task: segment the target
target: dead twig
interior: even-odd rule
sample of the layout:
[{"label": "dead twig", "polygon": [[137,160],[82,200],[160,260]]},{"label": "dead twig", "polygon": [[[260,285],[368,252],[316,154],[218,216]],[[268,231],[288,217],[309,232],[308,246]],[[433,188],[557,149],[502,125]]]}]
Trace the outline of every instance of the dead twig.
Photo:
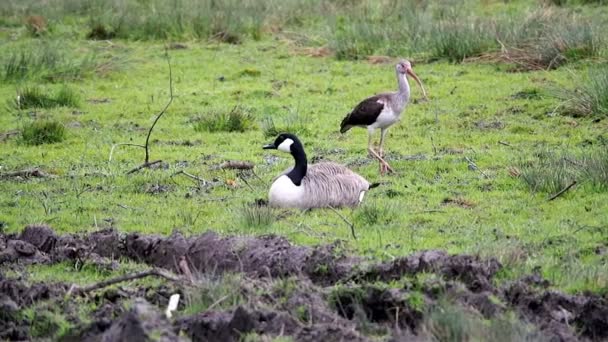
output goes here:
[{"label": "dead twig", "polygon": [[131,174],[136,172],[144,168],[148,168],[154,165],[162,162],[162,160],[157,160],[149,163],[147,162],[132,169],[125,174]]},{"label": "dead twig", "polygon": [[72,286],[68,292],[68,295],[75,294],[81,295],[119,283],[123,282],[142,278],[150,276],[155,276],[167,279],[167,280],[175,282],[179,282],[182,280],[180,278],[166,272],[162,271],[158,269],[152,269],[143,272],[132,274],[125,275],[95,283],[81,288],[75,285]]},{"label": "dead twig", "polygon": [[20,134],[21,132],[18,130],[11,130],[13,131],[9,131],[1,133],[0,134],[0,141],[4,141],[11,137],[11,136],[15,136]]},{"label": "dead twig", "polygon": [[149,161],[150,157],[149,144],[151,135],[153,130],[160,118],[164,115],[166,111],[172,103],[174,98],[173,92],[172,71],[171,64],[167,47],[165,47],[165,58],[166,56],[169,72],[169,99],[167,103],[163,109],[159,113],[156,117],[148,132],[144,146],[145,150],[145,158],[143,164],[127,172],[127,174],[131,174],[136,172],[144,168],[148,168],[153,165],[161,162],[163,160],[159,160],[152,162]]},{"label": "dead twig", "polygon": [[238,172],[238,177],[251,189],[249,190],[255,191],[255,189],[251,186],[242,173],[243,172]]},{"label": "dead twig", "polygon": [[548,198],[547,202],[548,201],[551,201],[561,196],[562,195],[575,185],[577,184],[577,180],[573,180],[570,184],[561,190],[557,193]]},{"label": "dead twig", "polygon": [[469,167],[480,172],[485,178],[489,178],[476,164],[476,163],[472,161],[469,157],[465,156],[465,160],[469,163]]},{"label": "dead twig", "polygon": [[252,162],[244,161],[236,161],[232,160],[234,161],[226,161],[215,167],[218,169],[229,169],[246,170],[250,170],[254,168],[254,164]]},{"label": "dead twig", "polygon": [[197,176],[191,174],[185,171],[181,170],[176,172],[171,176],[181,175],[180,174],[190,178],[199,182],[199,189],[201,186],[201,182],[203,186],[207,184],[208,182],[204,179]]},{"label": "dead twig", "polygon": [[30,178],[34,177],[39,178],[43,178],[52,177],[52,176],[48,174],[37,168],[33,168],[35,169],[29,169],[10,172],[8,172],[0,174],[0,179],[14,178],[17,177]]},{"label": "dead twig", "polygon": [[112,145],[112,147],[109,156],[108,162],[111,162],[113,153],[116,147],[123,146],[131,146],[136,147],[147,148],[143,145],[130,143],[119,143]]},{"label": "dead twig", "polygon": [[191,283],[194,283],[194,278],[192,273],[189,267],[186,259],[185,256],[182,256],[178,264],[179,266],[179,268],[182,272],[188,279]]},{"label": "dead twig", "polygon": [[511,147],[511,144],[508,143],[503,141],[498,141],[499,144],[506,146]]},{"label": "dead twig", "polygon": [[340,213],[334,208],[330,206],[328,208],[330,209],[337,215],[350,227],[351,231],[351,233],[354,239],[357,240],[357,238],[355,232],[355,228],[354,224],[349,221]]}]

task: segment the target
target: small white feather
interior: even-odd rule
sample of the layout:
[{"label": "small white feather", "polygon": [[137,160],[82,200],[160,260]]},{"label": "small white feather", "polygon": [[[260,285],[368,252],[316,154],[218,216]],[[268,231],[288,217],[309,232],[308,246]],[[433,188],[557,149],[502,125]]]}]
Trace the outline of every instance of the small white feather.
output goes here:
[{"label": "small white feather", "polygon": [[165,312],[167,318],[171,318],[172,316],[172,312],[176,310],[178,306],[179,302],[180,296],[179,294],[175,294],[170,297],[169,303]]}]

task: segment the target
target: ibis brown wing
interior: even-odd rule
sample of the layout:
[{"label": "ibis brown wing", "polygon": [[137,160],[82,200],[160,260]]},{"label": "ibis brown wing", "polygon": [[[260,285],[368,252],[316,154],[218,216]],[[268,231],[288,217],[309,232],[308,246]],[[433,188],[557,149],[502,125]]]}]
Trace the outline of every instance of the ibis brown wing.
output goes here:
[{"label": "ibis brown wing", "polygon": [[384,108],[384,104],[377,101],[381,99],[381,96],[373,96],[362,101],[354,108],[352,112],[347,115],[343,120],[341,124],[341,133],[345,132],[349,129],[354,126],[365,126],[373,124]]}]

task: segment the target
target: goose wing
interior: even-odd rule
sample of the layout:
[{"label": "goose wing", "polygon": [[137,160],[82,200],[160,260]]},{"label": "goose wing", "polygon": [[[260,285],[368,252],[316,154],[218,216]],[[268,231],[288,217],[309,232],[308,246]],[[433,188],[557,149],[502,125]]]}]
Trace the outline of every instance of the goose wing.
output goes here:
[{"label": "goose wing", "polygon": [[330,206],[334,207],[351,206],[355,206],[359,204],[360,196],[361,192],[370,189],[370,184],[366,179],[342,165],[326,162],[311,165],[308,169],[307,174],[303,179],[302,184],[306,192],[306,205],[309,207],[326,207]]}]

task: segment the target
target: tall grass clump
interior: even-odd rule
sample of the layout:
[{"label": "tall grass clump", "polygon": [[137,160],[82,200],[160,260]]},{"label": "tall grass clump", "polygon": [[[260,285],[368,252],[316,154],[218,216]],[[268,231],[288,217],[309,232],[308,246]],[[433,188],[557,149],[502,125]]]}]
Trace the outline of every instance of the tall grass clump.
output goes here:
[{"label": "tall grass clump", "polygon": [[558,153],[550,150],[542,150],[534,154],[535,159],[530,161],[520,163],[520,178],[527,184],[531,191],[536,192],[556,193],[567,186],[575,180],[579,181],[579,172],[577,162],[575,156],[569,153],[561,152]]},{"label": "tall grass clump", "polygon": [[533,160],[529,160],[524,162],[520,162],[520,177],[529,188],[534,192],[542,192],[554,194],[565,188],[575,181],[581,186],[585,185],[589,187],[594,191],[603,192],[608,191],[608,151],[604,145],[598,148],[588,149],[577,153],[562,151],[557,152],[553,151],[543,150],[536,153]]},{"label": "tall grass clump", "polygon": [[603,146],[603,147],[589,153],[587,156],[583,157],[582,164],[586,166],[583,170],[583,177],[588,180],[594,186],[596,190],[604,192],[608,191],[608,146]]},{"label": "tall grass clump", "polygon": [[66,135],[64,126],[56,121],[50,120],[48,121],[35,121],[25,125],[24,126],[21,133],[21,141],[27,145],[36,145],[57,143],[63,141]]},{"label": "tall grass clump", "polygon": [[429,35],[427,44],[433,57],[441,58],[445,58],[452,62],[462,62],[465,58],[474,57],[497,48],[497,43],[492,35],[492,31],[488,24],[474,18],[469,19],[455,18],[442,20],[437,22]]},{"label": "tall grass clump", "polygon": [[[195,285],[189,288],[184,295],[186,304],[183,314],[194,314],[206,311],[212,306],[216,309],[231,308],[244,303],[245,299],[242,293],[241,288],[243,280],[241,276],[236,274],[226,274],[216,277],[207,276],[196,279]],[[199,273],[194,275],[198,277]]]},{"label": "tall grass clump", "polygon": [[392,222],[396,219],[398,213],[397,209],[393,204],[385,203],[379,203],[376,201],[366,201],[360,206],[356,209],[355,216],[355,221],[365,226],[372,226],[378,224],[388,224]]},{"label": "tall grass clump", "polygon": [[496,317],[490,320],[486,320],[478,313],[474,311],[465,309],[458,305],[452,303],[447,299],[443,297],[436,306],[430,309],[424,320],[422,329],[428,340],[433,341],[444,341],[448,342],[469,341],[494,341],[498,342],[523,341],[538,342],[543,341],[547,341],[541,333],[532,325],[522,322],[515,314],[507,313]]},{"label": "tall grass clump", "polygon": [[273,211],[271,207],[266,205],[262,205],[254,204],[250,205],[245,203],[241,209],[240,213],[242,224],[246,227],[254,228],[267,227],[271,225],[276,219]]},{"label": "tall grass clump", "polygon": [[251,128],[252,128],[254,120],[252,115],[248,109],[239,106],[235,106],[229,111],[212,111],[205,115],[195,119],[194,127],[195,131],[200,132],[243,132]]},{"label": "tall grass clump", "polygon": [[603,117],[608,117],[608,67],[605,66],[600,68],[595,68],[590,71],[586,80],[579,80],[573,89],[554,89],[552,94],[562,102],[562,113],[576,117],[590,117],[594,116]]},{"label": "tall grass clump", "polygon": [[499,19],[497,25],[496,35],[503,47],[494,57],[499,60],[516,65],[516,69],[524,71],[531,70],[537,70],[554,69],[566,63],[599,55],[603,42],[601,27],[594,18],[586,18],[573,13],[569,10],[560,10],[552,8],[544,8],[527,13],[525,16],[519,15]]},{"label": "tall grass clump", "polygon": [[42,90],[39,86],[31,86],[19,90],[13,106],[17,109],[40,108],[69,107],[79,107],[79,98],[77,92],[66,86],[62,86],[55,94],[51,94]]},{"label": "tall grass clump", "polygon": [[0,60],[2,64],[2,79],[6,81],[12,81],[28,79],[41,79],[52,81],[70,79],[79,79],[88,73],[92,72],[97,68],[98,64],[95,55],[91,54],[87,54],[81,57],[67,54],[66,51],[70,51],[67,43],[59,41],[33,41],[31,43],[12,49],[5,55]]},{"label": "tall grass clump", "polygon": [[198,1],[186,0],[164,1],[160,0],[140,1],[129,1],[111,0],[91,16],[90,24],[91,32],[101,27],[117,38],[140,40],[210,38],[230,43],[239,43],[246,36],[257,40],[261,37],[264,20],[270,6],[265,1],[248,1],[228,0],[224,1],[204,0]]},{"label": "tall grass clump", "polygon": [[268,115],[263,118],[261,122],[261,127],[265,137],[274,137],[281,133],[286,132],[298,135],[304,135],[308,133],[307,124],[307,118],[298,111],[294,109],[290,109],[286,114],[284,113],[276,117]]},{"label": "tall grass clump", "polygon": [[432,13],[419,2],[413,1],[389,2],[388,3],[374,2],[362,2],[358,7],[340,10],[340,14],[329,15],[327,19],[332,27],[329,39],[329,46],[335,53],[336,59],[347,60],[357,60],[376,54],[395,56],[404,55],[410,55],[424,50],[424,41],[431,31]]}]

